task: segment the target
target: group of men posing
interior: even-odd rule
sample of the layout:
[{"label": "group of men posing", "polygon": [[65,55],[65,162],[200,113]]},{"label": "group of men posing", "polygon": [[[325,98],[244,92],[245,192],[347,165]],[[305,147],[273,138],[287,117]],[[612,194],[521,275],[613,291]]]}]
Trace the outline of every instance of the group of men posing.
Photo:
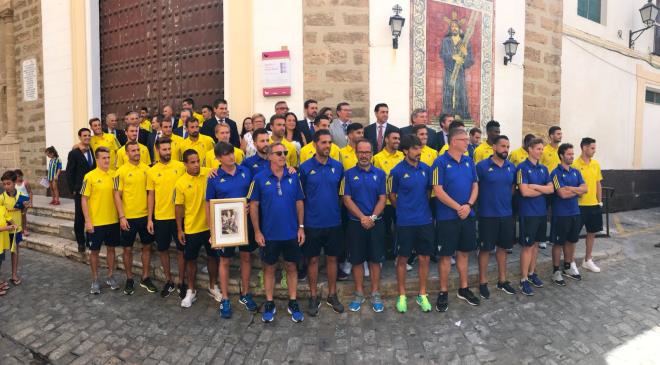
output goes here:
[{"label": "group of men posing", "polygon": [[[195,281],[199,251],[204,246],[208,258],[209,294],[219,302],[220,316],[230,318],[233,312],[228,291],[230,261],[238,250],[240,261],[240,303],[249,311],[259,310],[250,292],[250,254],[258,248],[264,267],[265,302],[261,320],[271,323],[277,311],[273,298],[276,264],[282,256],[287,277],[289,300],[286,308],[295,323],[305,319],[296,298],[298,261],[306,259],[311,295],[305,312],[316,317],[321,305],[317,288],[320,251],[325,253],[328,285],[327,304],[338,314],[345,310],[337,295],[338,258],[345,253],[351,265],[356,291],[347,308],[357,313],[368,298],[375,313],[385,309],[379,290],[380,271],[386,255],[385,236],[389,230],[394,237],[399,297],[395,305],[398,312],[407,312],[406,266],[412,254],[418,257],[419,291],[415,301],[425,313],[432,310],[426,289],[431,257],[438,260],[440,283],[435,309],[443,313],[448,307],[448,277],[454,256],[459,277],[457,297],[474,306],[481,301],[468,287],[468,260],[471,251],[479,250],[479,297],[489,299],[487,269],[490,252],[495,251],[498,270],[497,288],[512,296],[517,290],[507,279],[506,255],[516,240],[515,216],[519,217],[518,233],[521,250],[519,291],[528,296],[544,285],[535,269],[539,244],[546,241],[548,209],[550,205],[553,266],[552,282],[564,286],[563,277],[581,280],[574,256],[580,230],[587,225],[587,252],[582,267],[599,272],[591,257],[595,234],[602,229],[600,167],[593,157],[597,143],[591,138],[582,138],[580,157],[574,161],[574,146],[561,142],[561,129],[552,126],[549,145],[531,135],[525,136],[524,145],[509,156],[509,139],[500,133],[500,124],[492,120],[486,125],[487,139],[477,146],[470,158],[470,138],[463,123],[445,115],[441,116],[442,131],[435,133],[423,123],[414,123],[422,111],[413,112],[411,126],[401,130],[387,123],[387,104],[378,104],[374,110],[377,122],[364,129],[361,124],[316,114],[312,125],[313,137],[309,145],[315,153],[303,158],[290,158],[296,151],[283,136],[285,116],[277,113],[270,118],[269,129],[254,129],[252,136],[257,153],[243,160],[243,152],[229,143],[231,132],[227,123],[215,124],[216,145],[201,138],[196,119],[185,120],[186,140],[178,140],[161,125],[162,136],[154,143],[154,163],[150,168],[144,158],[149,152],[134,138],[135,128],[127,128],[128,141],[116,155],[125,155],[122,165],[112,170],[113,149],[101,143],[95,147],[92,139],[104,139],[99,119],[90,120],[91,129],[81,128],[79,154],[92,170],[85,174],[80,189],[80,205],[89,242],[92,277],[91,293],[99,294],[98,257],[101,245],[106,244],[108,265],[107,285],[112,289],[120,289],[113,275],[115,247],[122,246],[127,277],[123,293],[133,294],[132,247],[139,233],[142,246],[142,277],[139,285],[152,293],[158,290],[149,277],[151,244],[155,241],[166,278],[161,294],[164,298],[178,289],[182,307],[190,307],[197,297]],[[249,202],[248,221],[249,244],[236,248],[212,249],[210,243],[210,199],[247,198]],[[347,144],[341,148],[334,143],[330,125],[340,122]],[[172,241],[176,244],[179,276],[173,280],[168,251]],[[430,132],[444,143],[440,152],[428,146]],[[367,297],[363,285],[365,266],[370,270],[370,292]],[[349,104],[342,103],[336,108],[338,113]]]}]

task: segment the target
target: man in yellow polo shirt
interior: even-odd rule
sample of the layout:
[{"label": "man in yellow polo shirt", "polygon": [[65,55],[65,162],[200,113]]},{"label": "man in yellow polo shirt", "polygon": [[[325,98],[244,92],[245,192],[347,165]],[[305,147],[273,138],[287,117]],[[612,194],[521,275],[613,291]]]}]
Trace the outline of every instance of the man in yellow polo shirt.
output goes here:
[{"label": "man in yellow polo shirt", "polygon": [[[126,129],[127,142],[134,142],[138,143],[140,162],[148,166],[151,165],[151,161],[149,153],[147,147],[137,142],[138,138],[139,127],[134,125],[129,125]],[[118,169],[123,165],[128,162],[129,158],[126,151],[126,146],[122,146],[117,152],[117,156],[116,167]]]},{"label": "man in yellow polo shirt", "polygon": [[[182,153],[181,146],[184,140],[183,138],[173,133],[173,125],[171,120],[167,119],[164,119],[160,122],[161,126],[160,135],[157,136],[156,140],[168,138],[172,142],[170,143],[171,149],[171,158],[177,161],[181,161],[181,157]],[[157,150],[157,148],[154,143],[154,163],[159,161],[160,156]]]},{"label": "man in yellow polo shirt", "polygon": [[356,143],[363,138],[364,128],[362,124],[358,123],[352,123],[347,126],[347,145],[340,150],[341,161],[345,171],[353,167],[355,167],[358,161],[357,156],[355,150]]},{"label": "man in yellow polo shirt", "polygon": [[487,140],[480,143],[476,148],[474,152],[473,158],[475,163],[478,163],[483,160],[488,158],[493,155],[493,145],[495,140],[500,134],[500,124],[494,120],[490,120],[486,125]]},{"label": "man in yellow polo shirt", "polygon": [[549,143],[544,146],[543,152],[540,161],[541,164],[547,167],[548,171],[552,171],[561,163],[558,153],[558,148],[561,143],[562,139],[562,129],[558,126],[553,126],[549,128],[548,136],[549,134]]},{"label": "man in yellow polo shirt", "polygon": [[[219,143],[220,142],[224,142],[229,143],[231,130],[229,124],[220,124],[220,123],[215,126],[215,135]],[[216,169],[220,166],[220,161],[216,158],[214,148],[207,152],[203,160],[202,165],[207,168]],[[235,162],[237,165],[242,163],[245,158],[245,154],[241,149],[234,147]]]},{"label": "man in yellow polo shirt", "polygon": [[595,234],[603,230],[602,211],[602,188],[601,181],[603,179],[599,162],[593,158],[596,151],[596,140],[590,137],[586,137],[581,140],[580,145],[582,152],[579,158],[574,161],[572,166],[580,172],[587,186],[587,192],[578,198],[578,203],[580,210],[582,223],[585,227],[587,233],[585,241],[586,251],[582,267],[593,272],[600,272],[600,268],[593,262],[592,252],[595,242]]},{"label": "man in yellow polo shirt", "polygon": [[163,270],[167,281],[161,292],[161,297],[168,297],[175,289],[170,269],[170,259],[168,250],[173,239],[177,249],[177,261],[179,273],[177,284],[180,296],[185,295],[184,284],[185,264],[183,253],[183,247],[178,239],[175,218],[175,211],[173,198],[176,180],[186,171],[184,165],[179,161],[171,159],[171,141],[165,137],[156,141],[155,145],[160,161],[150,168],[147,174],[147,200],[148,204],[147,227],[149,233],[154,234]]},{"label": "man in yellow polo shirt", "polygon": [[183,155],[186,171],[177,181],[175,187],[175,213],[178,239],[184,247],[184,256],[186,263],[187,278],[189,284],[185,296],[181,302],[181,307],[188,308],[197,300],[195,283],[197,268],[197,260],[201,247],[205,247],[208,258],[208,270],[211,283],[215,284],[217,279],[219,252],[211,249],[209,241],[210,233],[206,217],[206,191],[209,169],[200,167],[201,161],[197,152],[189,149],[185,151]]},{"label": "man in yellow polo shirt", "polygon": [[103,132],[100,118],[93,118],[89,120],[90,129],[92,130],[92,135],[90,141],[90,146],[94,154],[99,147],[104,147],[108,149],[110,156],[110,162],[109,169],[114,172],[116,165],[116,156],[117,150],[119,150],[121,146],[116,137],[111,134]]},{"label": "man in yellow polo shirt", "polygon": [[85,220],[85,230],[89,234],[90,256],[90,266],[92,275],[91,294],[101,294],[98,278],[99,252],[102,244],[106,245],[107,254],[108,274],[106,282],[113,291],[120,288],[113,276],[113,272],[115,264],[115,247],[120,244],[120,229],[118,221],[118,215],[114,205],[114,199],[113,190],[114,186],[113,173],[110,169],[110,151],[105,147],[98,147],[95,152],[97,168],[87,173],[84,177],[80,193],[82,210]]},{"label": "man in yellow polo shirt", "polygon": [[199,122],[194,119],[188,119],[186,124],[187,136],[181,144],[180,148],[182,154],[189,149],[193,149],[197,152],[199,156],[206,156],[207,151],[212,151],[214,147],[214,141],[211,137],[204,135],[199,132]]},{"label": "man in yellow polo shirt", "polygon": [[532,134],[526,134],[521,147],[511,152],[508,158],[508,160],[512,163],[517,167],[521,163],[526,160],[528,156],[527,147],[531,140],[536,137]]},{"label": "man in yellow polo shirt", "polygon": [[[147,196],[146,183],[149,166],[141,162],[142,152],[137,141],[129,141],[124,147],[128,156],[128,162],[117,169],[114,179],[114,200],[119,218],[120,228],[120,243],[123,248],[123,260],[127,277],[124,289],[124,295],[132,295],[134,291],[134,283],[132,270],[133,254],[133,246],[138,233],[142,247],[142,279],[140,285],[152,294],[158,290],[149,277],[150,269],[151,245],[155,240],[154,236],[147,229]],[[135,126],[130,126],[135,130]]]},{"label": "man in yellow polo shirt", "polygon": [[290,167],[297,168],[299,164],[298,161],[299,161],[296,150],[295,146],[284,138],[285,132],[285,115],[276,114],[270,117],[270,124],[272,133],[269,140],[269,144],[277,143],[281,143],[286,149],[286,161],[287,167],[292,168]]},{"label": "man in yellow polo shirt", "polygon": [[140,108],[139,115],[140,120],[139,127],[148,131],[148,132],[152,132],[152,123],[150,119],[149,118],[149,112],[148,107],[144,106]]},{"label": "man in yellow polo shirt", "polygon": [[[385,172],[387,178],[389,178],[390,171],[404,159],[404,153],[398,150],[400,142],[400,134],[399,130],[391,130],[385,132],[385,147],[373,157],[373,165]],[[385,239],[386,257],[390,261],[395,258],[394,247],[394,227],[396,220],[395,208],[391,204],[388,198],[383,214],[386,231]]]},{"label": "man in yellow polo shirt", "polygon": [[[300,155],[300,165],[314,156],[316,152],[316,148],[313,141],[311,141],[301,148]],[[330,123],[330,119],[325,115],[318,115],[314,121],[314,127],[315,131],[324,130],[329,130]],[[340,148],[333,142],[330,149],[330,155],[329,157],[337,161],[341,162]]]},{"label": "man in yellow polo shirt", "polygon": [[[465,125],[462,121],[456,120],[454,120],[449,124],[448,131],[450,131],[455,128],[459,128],[465,131],[466,130]],[[438,156],[442,155],[449,150],[449,144],[447,141],[439,151]],[[469,152],[465,150],[464,156],[469,156]],[[440,133],[441,134],[445,132]]]},{"label": "man in yellow polo shirt", "polygon": [[[199,124],[200,129],[203,125],[205,120],[203,115],[198,113],[194,110],[194,100],[191,98],[187,98],[183,100],[182,105],[182,110],[190,110],[192,117],[198,121],[200,123]],[[181,127],[184,125],[184,121],[181,119],[179,119],[177,127]]]},{"label": "man in yellow polo shirt", "polygon": [[428,141],[428,127],[422,123],[417,125],[413,126],[412,130],[414,135],[419,139],[422,145],[420,160],[422,162],[431,167],[438,156],[438,152],[432,148],[427,145]]}]

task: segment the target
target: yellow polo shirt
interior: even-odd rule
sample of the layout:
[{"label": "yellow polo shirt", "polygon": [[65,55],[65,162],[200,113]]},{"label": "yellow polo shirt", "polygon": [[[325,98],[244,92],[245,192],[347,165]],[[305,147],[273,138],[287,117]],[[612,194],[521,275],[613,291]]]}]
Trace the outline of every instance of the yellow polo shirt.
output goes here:
[{"label": "yellow polo shirt", "polygon": [[[196,112],[193,112],[193,117],[199,122],[199,126],[202,127],[205,121],[202,115]],[[182,127],[183,125],[183,121],[184,120],[180,119],[178,121],[177,127]]]},{"label": "yellow polo shirt", "polygon": [[147,132],[152,132],[151,120],[147,119],[145,119],[145,120],[141,122],[139,126],[140,128],[149,131]]},{"label": "yellow polo shirt", "polygon": [[[212,169],[216,169],[220,167],[220,162],[216,159],[215,155],[215,151],[213,149],[207,152],[202,165],[205,167]],[[245,154],[241,149],[234,147],[235,162],[237,165],[242,163],[245,158]]]},{"label": "yellow polo shirt", "polygon": [[[9,221],[13,221],[13,219],[4,205],[0,205],[0,228],[4,228],[8,225]],[[0,253],[2,253],[6,250],[10,250],[11,246],[9,239],[9,231],[0,231]]]},{"label": "yellow polo shirt", "polygon": [[[161,138],[169,138],[171,141],[171,159],[173,160],[182,161],[182,153],[181,146],[184,140],[183,138],[177,135],[173,134],[169,136],[161,136]],[[160,157],[157,149],[154,144],[154,163],[160,161]]]},{"label": "yellow polo shirt", "polygon": [[[399,151],[398,150],[391,154],[385,148],[382,151],[376,154],[373,158],[373,162],[374,166],[382,170],[386,173],[386,177],[389,179],[390,172],[397,164],[403,160],[405,156],[404,156],[403,152]],[[388,196],[387,201],[387,205],[391,204]]]},{"label": "yellow polo shirt", "polygon": [[1,199],[0,205],[4,207],[11,218],[11,221],[18,227],[16,232],[22,232],[22,209],[16,209],[15,207],[18,196],[20,193],[17,191],[15,196],[10,196],[5,190],[0,196],[0,201]]},{"label": "yellow polo shirt", "polygon": [[[128,157],[126,151],[126,146],[122,146],[117,152],[117,156],[116,167],[118,169],[123,165],[128,163]],[[151,160],[149,152],[147,147],[142,144],[138,144],[140,152],[140,162],[148,166],[151,165]]]},{"label": "yellow polo shirt", "polygon": [[475,149],[473,158],[475,163],[477,163],[481,161],[490,157],[494,152],[493,148],[486,141],[482,141]]},{"label": "yellow polo shirt", "polygon": [[578,198],[578,204],[581,206],[593,206],[598,205],[597,188],[597,183],[603,179],[600,165],[598,161],[592,158],[589,163],[584,162],[581,155],[579,159],[574,160],[572,167],[580,171],[587,187],[587,192]]},{"label": "yellow polo shirt", "polygon": [[126,163],[117,169],[114,179],[114,186],[115,190],[122,192],[122,205],[124,214],[127,219],[143,218],[147,216],[147,192],[146,185],[149,168],[146,164],[142,163],[135,165],[131,163]]},{"label": "yellow polo shirt", "polygon": [[528,152],[522,147],[520,147],[509,154],[508,160],[512,163],[517,167],[520,163],[524,162],[528,157]]},{"label": "yellow polo shirt", "polygon": [[[286,162],[289,167],[295,167],[297,168],[299,166],[297,152],[295,146],[290,142],[283,138],[280,142],[283,146],[284,145],[288,152],[286,158]],[[275,143],[273,142],[272,135],[269,139],[269,144]]]},{"label": "yellow polo shirt", "polygon": [[181,159],[183,161],[183,155],[187,149],[193,149],[198,152],[199,158],[201,163],[205,157],[207,152],[213,150],[214,146],[214,140],[210,137],[205,135],[199,134],[197,141],[193,141],[188,137],[183,140],[180,147]]},{"label": "yellow polo shirt", "polygon": [[[300,164],[301,164],[313,157],[316,153],[316,149],[312,141],[306,145],[301,148],[300,155]],[[340,149],[336,144],[332,143],[329,157],[336,160],[341,162],[341,158]]]},{"label": "yellow polo shirt", "polygon": [[357,157],[356,152],[351,146],[347,144],[346,146],[340,149],[340,155],[342,164],[345,171],[353,167],[355,167],[358,161]]},{"label": "yellow polo shirt", "polygon": [[146,190],[155,192],[154,219],[159,220],[170,220],[175,219],[174,206],[174,193],[176,181],[185,173],[185,168],[183,162],[172,160],[166,165],[159,162],[150,168],[147,174],[147,181]]},{"label": "yellow polo shirt", "polygon": [[547,167],[548,171],[553,171],[561,162],[558,153],[558,148],[559,147],[555,148],[548,144],[544,146],[543,152],[540,159],[541,164]]},{"label": "yellow polo shirt", "polygon": [[184,215],[184,232],[187,234],[193,234],[203,232],[209,230],[206,219],[206,191],[208,178],[209,168],[201,168],[199,175],[193,176],[186,173],[181,176],[177,181],[175,187],[175,205],[183,205],[185,210]]},{"label": "yellow polo shirt", "polygon": [[[441,155],[448,151],[449,145],[450,144],[444,144],[442,148],[439,151],[438,155]],[[469,156],[469,152],[467,150],[464,154],[465,156]]]},{"label": "yellow polo shirt", "polygon": [[94,154],[99,147],[105,147],[109,149],[110,153],[110,169],[115,170],[117,157],[116,156],[117,151],[122,147],[114,135],[109,133],[104,133],[100,136],[92,135],[90,141],[90,145]]},{"label": "yellow polo shirt", "polygon": [[420,161],[425,163],[426,164],[430,167],[432,166],[435,160],[438,156],[438,152],[430,147],[425,145],[422,149],[420,159]]},{"label": "yellow polo shirt", "polygon": [[114,172],[109,170],[107,172],[97,168],[85,174],[81,190],[81,195],[88,197],[88,209],[92,225],[96,227],[101,226],[118,223],[118,217],[116,209],[114,205]]}]

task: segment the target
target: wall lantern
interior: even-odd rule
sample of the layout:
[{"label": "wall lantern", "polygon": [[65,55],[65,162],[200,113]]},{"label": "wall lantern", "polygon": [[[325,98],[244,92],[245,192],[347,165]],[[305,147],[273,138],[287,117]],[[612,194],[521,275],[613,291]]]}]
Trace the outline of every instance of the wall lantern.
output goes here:
[{"label": "wall lantern", "polygon": [[505,48],[504,66],[505,65],[506,65],[510,62],[511,62],[514,55],[516,54],[519,43],[513,37],[515,33],[515,31],[513,28],[509,28],[508,33],[510,37],[503,44]]},{"label": "wall lantern", "polygon": [[646,4],[641,8],[639,10],[643,23],[646,27],[638,30],[629,32],[629,48],[633,48],[635,42],[641,35],[644,31],[655,26],[658,15],[659,9],[655,4],[653,4],[652,0],[648,0],[647,4]]},{"label": "wall lantern", "polygon": [[400,5],[396,4],[392,9],[394,11],[394,15],[389,18],[389,25],[391,29],[393,40],[393,49],[398,49],[398,39],[401,34],[405,21],[405,19],[399,15],[403,10]]}]

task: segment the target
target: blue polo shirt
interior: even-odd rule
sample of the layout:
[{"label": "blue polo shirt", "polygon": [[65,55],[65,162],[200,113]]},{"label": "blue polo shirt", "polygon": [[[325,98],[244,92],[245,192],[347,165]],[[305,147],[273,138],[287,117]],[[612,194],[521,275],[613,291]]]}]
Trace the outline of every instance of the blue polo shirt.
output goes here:
[{"label": "blue polo shirt", "polygon": [[[377,168],[372,165],[366,170],[361,169],[358,165],[346,171],[340,189],[340,195],[350,196],[353,201],[364,215],[371,216],[380,196],[386,194],[386,176],[383,170]],[[360,220],[348,211],[350,220]]]},{"label": "blue polo shirt", "polygon": [[[475,166],[473,161],[469,156],[461,155],[460,161],[453,159],[447,151],[436,159],[432,167],[432,185],[437,185],[442,186],[444,191],[454,200],[461,205],[468,204],[472,189],[472,184],[478,181]],[[456,211],[438,200],[435,205],[435,216],[437,220],[449,220],[460,219]],[[474,211],[470,210],[470,216],[474,216]]]},{"label": "blue polo shirt", "polygon": [[256,176],[260,172],[270,168],[270,164],[268,160],[263,158],[257,154],[256,154],[248,158],[243,161],[242,165],[246,167],[250,170],[252,177]]},{"label": "blue polo shirt", "polygon": [[501,167],[496,164],[491,157],[477,163],[476,168],[479,181],[478,211],[480,217],[505,217],[512,216],[512,191],[515,181],[516,167],[506,159]]},{"label": "blue polo shirt", "polygon": [[412,166],[409,162],[404,159],[391,170],[388,179],[387,187],[389,192],[397,194],[396,207],[397,226],[418,226],[432,223],[432,216],[429,201],[431,185],[431,168],[423,162],[419,162],[417,166]]},{"label": "blue polo shirt", "polygon": [[341,226],[341,217],[339,199],[339,190],[343,173],[343,167],[341,163],[331,158],[324,164],[320,163],[314,156],[303,163],[299,169],[300,178],[306,199],[304,221],[305,226],[311,228],[325,228]]},{"label": "blue polo shirt", "polygon": [[236,165],[236,169],[233,176],[226,172],[221,168],[218,168],[216,177],[209,178],[207,183],[206,200],[216,199],[239,198],[246,197],[248,192],[251,181],[251,173],[247,167],[240,165]]},{"label": "blue polo shirt", "polygon": [[[540,163],[534,164],[528,159],[518,164],[516,182],[518,185],[523,184],[547,185],[551,180],[547,168]],[[545,216],[547,215],[546,206],[546,198],[544,194],[537,197],[525,197],[521,195],[519,201],[519,215],[524,217]]]},{"label": "blue polo shirt", "polygon": [[259,173],[254,177],[248,193],[248,199],[252,201],[258,201],[260,214],[260,228],[266,240],[271,241],[279,241],[297,239],[298,226],[296,202],[300,200],[304,200],[304,196],[297,173],[290,174],[285,166],[282,177],[279,181],[269,168]]},{"label": "blue polo shirt", "polygon": [[[551,177],[555,191],[562,187],[570,186],[571,187],[578,187],[585,183],[579,170],[569,166],[568,170],[564,169],[560,163],[552,172]],[[552,212],[553,216],[567,216],[580,215],[580,211],[578,203],[578,196],[570,198],[564,199],[557,194],[553,195]]]}]

